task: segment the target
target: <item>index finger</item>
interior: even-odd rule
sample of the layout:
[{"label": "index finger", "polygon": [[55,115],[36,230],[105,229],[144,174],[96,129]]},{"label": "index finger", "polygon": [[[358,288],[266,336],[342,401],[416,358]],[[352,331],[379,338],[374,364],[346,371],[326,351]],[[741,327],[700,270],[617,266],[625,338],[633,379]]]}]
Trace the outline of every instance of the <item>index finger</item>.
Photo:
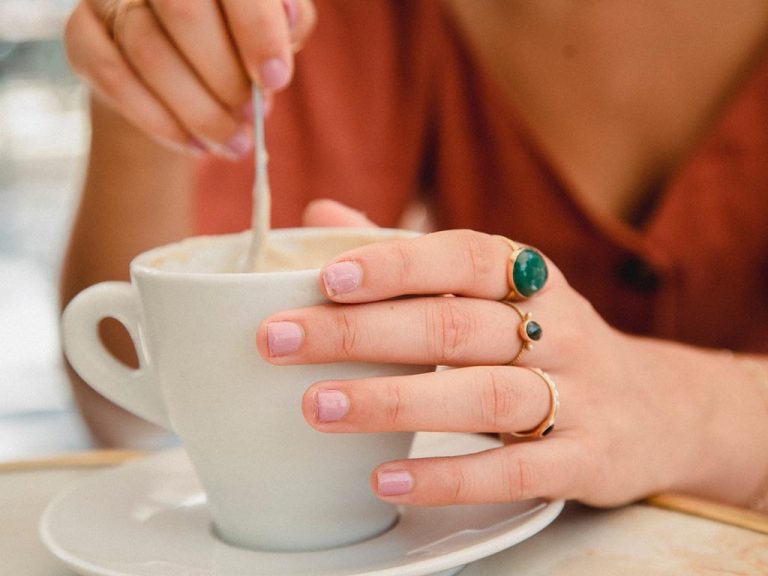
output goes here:
[{"label": "index finger", "polygon": [[222,5],[226,14],[229,27],[247,72],[251,79],[262,88],[270,90],[279,90],[288,85],[293,73],[293,52],[289,18],[282,0],[257,0],[253,1],[233,0],[222,0]]},{"label": "index finger", "polygon": [[[469,230],[454,230],[431,233],[414,239],[386,241],[367,245],[338,256],[322,269],[321,280],[322,288],[331,300],[346,303],[368,302],[406,295],[450,294],[496,300],[504,298],[510,291],[508,271],[512,249],[503,238]],[[558,270],[544,257],[549,277],[541,292],[565,282]]]}]

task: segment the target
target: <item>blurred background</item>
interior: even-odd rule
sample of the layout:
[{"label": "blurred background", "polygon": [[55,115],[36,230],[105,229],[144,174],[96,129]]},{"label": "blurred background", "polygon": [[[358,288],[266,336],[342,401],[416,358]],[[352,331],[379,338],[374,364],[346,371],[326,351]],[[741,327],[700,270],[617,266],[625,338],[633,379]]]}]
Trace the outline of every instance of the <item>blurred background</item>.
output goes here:
[{"label": "blurred background", "polygon": [[86,110],[87,99],[84,89],[69,71],[61,40],[63,25],[75,0],[0,0],[0,460],[33,457],[66,450],[88,448],[88,440],[69,393],[62,364],[58,331],[57,281],[68,229],[75,208],[83,170],[84,155],[89,137]]}]

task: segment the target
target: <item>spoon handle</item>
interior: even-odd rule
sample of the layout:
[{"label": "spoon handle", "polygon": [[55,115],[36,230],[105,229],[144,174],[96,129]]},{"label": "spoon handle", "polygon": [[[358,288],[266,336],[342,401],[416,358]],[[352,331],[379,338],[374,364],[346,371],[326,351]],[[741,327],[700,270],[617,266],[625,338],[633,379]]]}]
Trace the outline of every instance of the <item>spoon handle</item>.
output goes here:
[{"label": "spoon handle", "polygon": [[252,209],[252,237],[248,254],[245,264],[245,271],[253,271],[258,268],[259,260],[265,249],[266,239],[270,226],[271,209],[270,204],[270,191],[267,170],[267,154],[265,145],[264,126],[264,103],[263,92],[257,87],[253,86],[254,130],[255,178],[252,193],[253,204]]}]

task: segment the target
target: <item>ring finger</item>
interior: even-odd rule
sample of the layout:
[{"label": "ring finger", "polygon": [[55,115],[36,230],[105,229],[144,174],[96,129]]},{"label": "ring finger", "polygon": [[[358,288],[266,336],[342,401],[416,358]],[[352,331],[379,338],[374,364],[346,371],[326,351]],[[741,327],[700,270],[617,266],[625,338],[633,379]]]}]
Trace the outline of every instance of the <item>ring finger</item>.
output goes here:
[{"label": "ring finger", "polygon": [[[494,366],[452,369],[401,377],[372,378],[353,381],[323,381],[312,386],[305,392],[302,404],[302,411],[307,422],[322,432],[348,433],[353,432],[411,431],[501,433],[518,432],[535,429],[550,415],[552,398],[541,376],[529,369],[513,367]],[[566,426],[568,418],[566,413],[557,416],[558,430]]]}]

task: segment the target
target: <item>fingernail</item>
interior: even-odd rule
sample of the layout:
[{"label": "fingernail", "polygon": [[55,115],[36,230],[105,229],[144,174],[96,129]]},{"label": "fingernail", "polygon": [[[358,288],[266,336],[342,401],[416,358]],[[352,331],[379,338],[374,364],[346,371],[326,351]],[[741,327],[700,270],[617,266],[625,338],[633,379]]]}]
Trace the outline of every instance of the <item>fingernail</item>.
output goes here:
[{"label": "fingernail", "polygon": [[275,357],[284,356],[296,352],[299,348],[303,339],[303,330],[298,324],[291,322],[273,322],[268,324],[267,329],[267,337],[270,356]]},{"label": "fingernail", "polygon": [[263,87],[268,89],[277,90],[286,86],[289,81],[289,70],[287,65],[279,58],[273,58],[263,63],[260,68],[260,77]]},{"label": "fingernail", "polygon": [[253,123],[254,117],[253,101],[249,100],[241,107],[241,117],[244,123],[249,125]]},{"label": "fingernail", "polygon": [[208,153],[208,149],[202,141],[195,137],[191,137],[187,142],[188,148],[195,156],[202,156]]},{"label": "fingernail", "polygon": [[249,152],[250,152],[253,146],[253,140],[250,134],[247,130],[240,130],[227,141],[226,146],[227,149],[238,157],[243,157]]},{"label": "fingernail", "polygon": [[405,471],[383,471],[377,473],[377,490],[379,495],[384,496],[397,496],[409,493],[412,489],[414,484],[413,478],[409,472]]},{"label": "fingernail", "polygon": [[288,22],[289,28],[292,31],[294,31],[297,25],[298,21],[298,8],[295,0],[283,0],[282,2],[284,11]]},{"label": "fingernail", "polygon": [[349,400],[345,394],[336,390],[321,390],[316,393],[315,398],[317,420],[324,423],[329,422],[335,422],[341,420],[347,413],[349,409]]},{"label": "fingernail", "polygon": [[361,269],[356,263],[349,261],[345,261],[328,265],[323,272],[323,281],[327,292],[330,296],[349,293],[354,290],[359,286],[362,275]]}]

